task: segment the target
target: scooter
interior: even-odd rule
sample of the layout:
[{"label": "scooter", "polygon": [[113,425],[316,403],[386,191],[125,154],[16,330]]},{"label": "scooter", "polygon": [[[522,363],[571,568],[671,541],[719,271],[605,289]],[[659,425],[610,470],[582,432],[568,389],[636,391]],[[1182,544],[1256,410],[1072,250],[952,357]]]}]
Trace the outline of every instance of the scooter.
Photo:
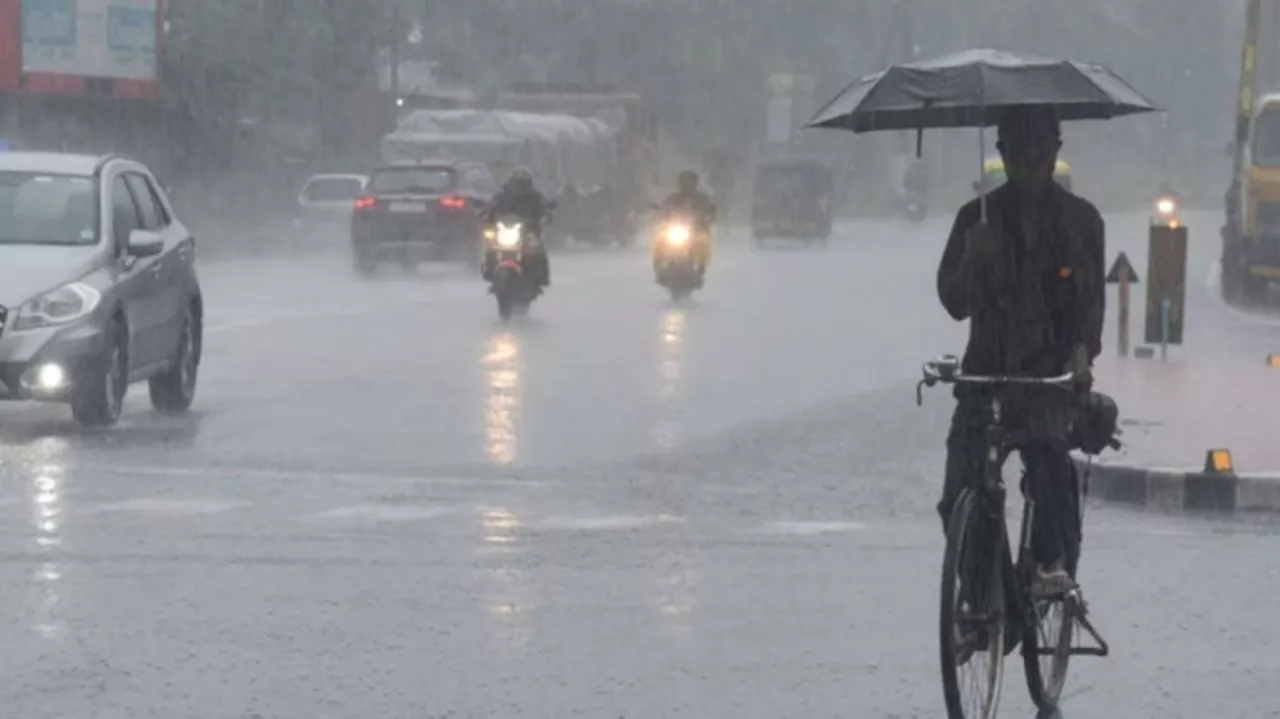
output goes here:
[{"label": "scooter", "polygon": [[654,244],[654,268],[656,282],[670,291],[673,301],[680,302],[704,285],[706,254],[710,246],[710,231],[692,218],[676,214],[672,214],[662,218],[658,226]]}]

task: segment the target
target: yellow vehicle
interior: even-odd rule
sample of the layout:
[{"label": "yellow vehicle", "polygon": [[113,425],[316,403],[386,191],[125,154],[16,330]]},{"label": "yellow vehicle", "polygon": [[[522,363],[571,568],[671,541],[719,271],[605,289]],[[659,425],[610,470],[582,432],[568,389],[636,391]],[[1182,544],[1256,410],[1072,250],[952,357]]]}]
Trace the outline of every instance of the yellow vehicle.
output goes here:
[{"label": "yellow vehicle", "polygon": [[[985,187],[988,192],[1005,183],[1007,177],[1002,157],[991,157],[984,162],[982,179],[974,183],[975,194],[980,194]],[[1053,177],[1067,191],[1072,191],[1072,169],[1068,163],[1060,159],[1056,163]]]},{"label": "yellow vehicle", "polygon": [[[1233,159],[1233,178],[1225,200],[1226,220],[1222,229],[1223,248],[1221,270],[1221,284],[1224,297],[1230,301],[1256,305],[1270,304],[1276,288],[1280,286],[1280,93],[1255,97],[1259,67],[1258,52],[1259,28],[1264,25],[1263,0],[1246,0],[1246,20],[1238,95],[1236,131],[1230,148]],[[1268,16],[1280,13],[1280,7],[1273,1],[1267,3]]]}]

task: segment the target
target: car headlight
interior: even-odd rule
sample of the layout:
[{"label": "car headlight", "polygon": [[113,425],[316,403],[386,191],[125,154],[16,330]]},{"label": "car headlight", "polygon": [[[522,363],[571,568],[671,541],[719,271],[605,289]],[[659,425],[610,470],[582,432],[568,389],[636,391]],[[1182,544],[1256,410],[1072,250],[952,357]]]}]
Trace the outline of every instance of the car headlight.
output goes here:
[{"label": "car headlight", "polygon": [[687,245],[689,243],[691,236],[690,228],[686,225],[680,224],[671,224],[666,227],[664,235],[666,242],[673,246],[679,247]]},{"label": "car headlight", "polygon": [[1161,198],[1157,201],[1156,206],[1157,212],[1163,216],[1171,216],[1177,211],[1177,203],[1174,199],[1167,198]]},{"label": "car headlight", "polygon": [[29,300],[20,307],[13,325],[15,331],[65,324],[79,320],[91,314],[101,302],[101,292],[82,282],[73,282]]},{"label": "car headlight", "polygon": [[520,243],[522,225],[519,223],[511,225],[498,224],[497,229],[497,242],[500,247],[507,248],[512,248],[517,247]]}]

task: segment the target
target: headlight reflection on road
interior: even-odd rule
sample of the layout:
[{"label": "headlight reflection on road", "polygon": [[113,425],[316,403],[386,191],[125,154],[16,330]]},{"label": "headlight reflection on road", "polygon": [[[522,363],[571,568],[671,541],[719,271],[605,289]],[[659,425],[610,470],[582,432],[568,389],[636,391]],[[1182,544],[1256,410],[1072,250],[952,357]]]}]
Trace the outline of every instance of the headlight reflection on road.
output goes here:
[{"label": "headlight reflection on road", "polygon": [[59,466],[50,465],[37,468],[31,488],[32,521],[37,554],[42,560],[33,571],[32,580],[38,599],[39,613],[32,628],[45,639],[58,639],[63,633],[65,627],[59,612],[60,596],[59,586],[63,571],[57,556],[62,546],[62,525],[64,517],[62,470]]},{"label": "headlight reflection on road", "polygon": [[531,641],[526,615],[531,600],[529,588],[530,574],[509,560],[521,549],[519,542],[524,523],[513,510],[502,508],[485,508],[480,513],[481,545],[479,549],[480,559],[484,564],[485,589],[481,597],[482,608],[490,623],[496,639],[505,646],[526,647]]},{"label": "headlight reflection on road", "polygon": [[518,428],[520,377],[520,357],[518,340],[511,332],[503,332],[495,335],[490,341],[489,352],[483,360],[486,367],[488,398],[485,415],[486,431],[486,453],[494,463],[509,466],[516,461],[518,453]]},{"label": "headlight reflection on road", "polygon": [[658,390],[661,404],[659,421],[654,430],[654,441],[659,449],[668,450],[676,446],[679,440],[681,429],[675,404],[683,385],[685,365],[684,361],[687,317],[684,308],[672,308],[663,315],[661,327],[661,342],[659,348],[659,381]]},{"label": "headlight reflection on road", "polygon": [[680,561],[664,575],[659,597],[659,614],[662,618],[664,626],[683,636],[690,634],[693,628],[693,615],[696,603],[695,597],[698,576],[696,570],[690,569]]}]

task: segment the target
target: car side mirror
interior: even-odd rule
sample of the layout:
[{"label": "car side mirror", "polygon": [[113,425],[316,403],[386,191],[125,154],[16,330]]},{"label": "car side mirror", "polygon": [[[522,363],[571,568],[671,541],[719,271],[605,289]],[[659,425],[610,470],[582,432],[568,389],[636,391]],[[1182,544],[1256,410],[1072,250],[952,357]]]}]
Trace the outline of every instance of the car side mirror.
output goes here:
[{"label": "car side mirror", "polygon": [[157,232],[141,229],[135,229],[130,233],[127,251],[130,256],[139,257],[146,257],[158,255],[162,252],[164,245],[162,236]]}]

